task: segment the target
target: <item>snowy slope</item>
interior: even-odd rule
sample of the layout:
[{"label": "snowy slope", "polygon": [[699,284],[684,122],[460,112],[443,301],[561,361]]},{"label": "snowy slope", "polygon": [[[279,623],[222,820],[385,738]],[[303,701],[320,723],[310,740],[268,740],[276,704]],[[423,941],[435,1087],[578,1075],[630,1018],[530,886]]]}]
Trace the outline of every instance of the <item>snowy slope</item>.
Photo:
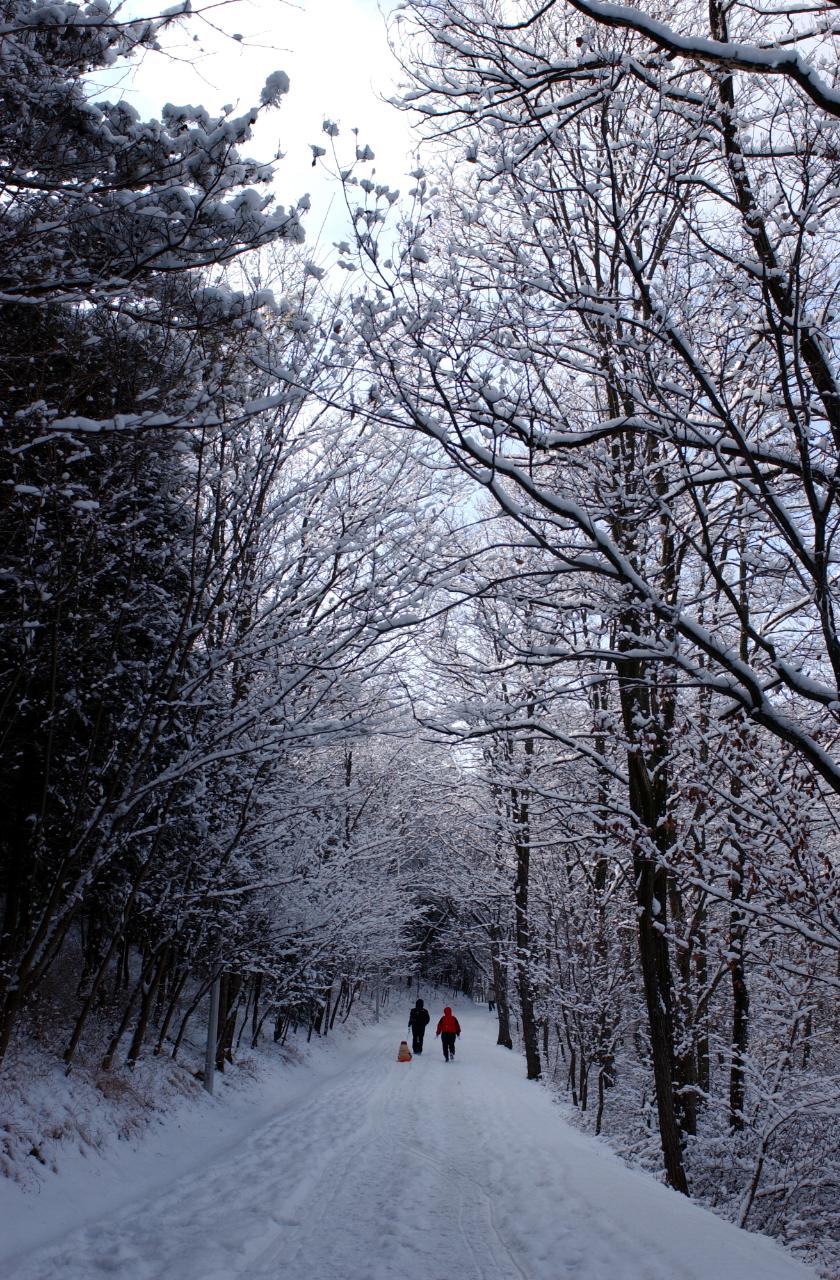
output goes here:
[{"label": "snowy slope", "polygon": [[[434,1036],[427,1036],[425,1053],[407,1065],[394,1061],[404,1022],[396,1015],[328,1054],[322,1068],[282,1072],[293,1079],[271,1099],[265,1093],[225,1129],[209,1123],[204,1132],[158,1144],[158,1153],[125,1153],[109,1210],[97,1218],[78,1204],[69,1212],[53,1188],[43,1205],[45,1220],[56,1205],[59,1240],[29,1252],[25,1242],[49,1239],[48,1224],[32,1217],[31,1204],[13,1233],[0,1232],[0,1268],[5,1280],[164,1280],[495,1280],[802,1280],[815,1274],[763,1238],[748,1235],[620,1163],[602,1145],[568,1127],[546,1091],[523,1080],[521,1060],[494,1045],[495,1020],[486,1011],[455,1007],[464,1029],[455,1063],[445,1064]],[[0,1213],[14,1212],[13,1191],[0,1196]]]}]

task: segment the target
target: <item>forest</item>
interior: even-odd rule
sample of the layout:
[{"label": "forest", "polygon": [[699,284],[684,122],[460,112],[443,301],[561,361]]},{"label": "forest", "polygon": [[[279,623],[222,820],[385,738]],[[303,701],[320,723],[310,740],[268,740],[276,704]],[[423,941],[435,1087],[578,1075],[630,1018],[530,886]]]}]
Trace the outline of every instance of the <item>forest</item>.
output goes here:
[{"label": "forest", "polygon": [[364,992],[422,978],[497,1001],[498,1040],[626,1158],[739,1224],[777,1237],[826,1269],[839,1264],[840,1190],[840,644],[837,589],[840,519],[840,102],[837,10],[827,2],[665,0],[640,9],[594,0],[408,0],[390,15],[391,41],[403,67],[400,109],[417,121],[423,157],[411,174],[379,175],[369,142],[327,119],[314,154],[347,205],[347,236],[317,261],[307,246],[308,201],[280,204],[284,172],[247,154],[259,118],[294,111],[294,84],[278,70],[243,114],[169,105],[148,121],[125,99],[92,94],[95,73],[160,51],[187,8],[138,19],[110,5],[3,0],[0,51],[0,1087],[38,1051],[61,1073],[129,1074],[141,1058],[177,1058],[218,984],[217,1070],[248,1043],[327,1035]]}]

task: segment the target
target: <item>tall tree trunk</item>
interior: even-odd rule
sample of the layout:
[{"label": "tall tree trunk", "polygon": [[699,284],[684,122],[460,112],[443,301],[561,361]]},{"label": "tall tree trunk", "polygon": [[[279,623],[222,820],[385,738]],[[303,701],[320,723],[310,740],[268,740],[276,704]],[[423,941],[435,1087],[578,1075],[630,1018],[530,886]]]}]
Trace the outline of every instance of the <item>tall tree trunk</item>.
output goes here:
[{"label": "tall tree trunk", "polygon": [[171,1057],[176,1060],[183,1039],[190,1020],[201,1002],[207,994],[215,977],[211,976],[203,981],[193,999],[184,1014],[173,1047]]},{"label": "tall tree trunk", "polygon": [[491,952],[493,979],[496,995],[496,1008],[498,1027],[497,1044],[511,1050],[513,1046],[510,1028],[510,1017],[508,997],[507,968],[501,955],[501,942],[499,925],[493,925],[491,933]]},{"label": "tall tree trunk", "polygon": [[185,967],[175,982],[170,984],[168,995],[168,1003],[159,1028],[158,1036],[154,1051],[155,1056],[160,1055],[172,1021],[177,1010],[180,998],[189,975],[189,970]]},{"label": "tall tree trunk", "polygon": [[233,974],[222,974],[220,988],[219,1023],[216,1057],[216,1069],[220,1072],[224,1072],[224,1063],[233,1061],[233,1044],[242,980],[240,976]]},{"label": "tall tree trunk", "polygon": [[[745,866],[745,854],[742,847],[738,846],[733,849],[735,856],[730,872],[730,900],[728,952],[733,1006],[729,1091],[729,1120],[731,1131],[740,1131],[744,1129],[745,1063],[749,1032],[749,1015],[750,1005],[745,968],[745,950],[747,922],[740,904],[743,892],[743,878]],[[733,784],[740,784],[740,780],[733,776]]]},{"label": "tall tree trunk", "polygon": [[694,951],[694,957],[696,984],[702,1004],[698,1014],[697,1039],[697,1068],[698,1086],[702,1098],[708,1097],[711,1083],[710,1068],[711,1064],[710,1057],[711,1051],[710,1044],[708,1004],[705,998],[708,981],[707,907],[703,900],[698,907],[697,939]]},{"label": "tall tree trunk", "polygon": [[[639,952],[648,1023],[660,1137],[666,1180],[676,1190],[688,1195],[688,1185],[684,1167],[676,1090],[673,988],[668,939],[668,877],[663,856],[667,850],[668,832],[666,753],[661,721],[654,715],[650,683],[653,675],[635,658],[616,661],[623,721],[628,739],[628,800],[639,827],[634,837],[633,864],[637,907]],[[632,637],[639,620],[634,613],[622,620],[621,645],[633,643]]]},{"label": "tall tree trunk", "polygon": [[157,958],[151,978],[143,989],[138,1019],[127,1056],[127,1064],[132,1070],[140,1055],[152,1009],[158,990],[168,968],[170,956],[170,947],[166,945],[157,952]]},{"label": "tall tree trunk", "polygon": [[[681,1125],[683,1132],[693,1136],[697,1131],[698,1097],[698,1078],[694,1012],[692,1004],[693,977],[692,962],[693,943],[683,945],[677,950],[676,966],[679,977],[678,1002],[680,1012],[679,1023],[679,1039],[675,1054],[675,1076],[679,1088]],[[684,934],[686,929],[683,894],[673,875],[668,877],[669,902],[672,922],[681,924]]]},{"label": "tall tree trunk", "polygon": [[138,996],[146,989],[152,974],[156,958],[156,952],[150,952],[144,961],[142,971],[139,979],[133,988],[126,1004],[121,1022],[110,1040],[101,1064],[101,1071],[109,1071],[113,1063],[113,1059],[122,1038],[127,1030],[133,1009]]},{"label": "tall tree trunk", "polygon": [[257,974],[254,979],[252,1016],[251,1027],[251,1042],[252,1048],[256,1048],[261,1024],[259,1016],[259,1006],[262,989],[263,979],[263,974]]},{"label": "tall tree trunk", "polygon": [[[606,818],[609,802],[609,781],[605,766],[599,765],[597,772],[597,796],[594,828],[596,841],[594,866],[592,878],[597,916],[595,950],[602,981],[608,982],[610,926],[607,914],[608,860],[606,855],[607,839],[607,825]],[[598,1065],[598,1109],[596,1121],[596,1134],[600,1134],[605,1102],[605,1092],[615,1081],[614,1032],[618,1020],[613,999],[599,999],[595,1055]],[[605,729],[609,688],[606,678],[601,678],[591,686],[593,721],[593,744],[600,761],[606,760],[607,738]],[[567,863],[567,875],[571,878],[571,868]]]},{"label": "tall tree trunk", "polygon": [[[515,884],[515,932],[517,985],[521,1012],[523,1043],[526,1060],[527,1079],[538,1080],[541,1076],[538,1028],[535,1016],[531,976],[531,946],[529,916],[530,858],[530,818],[528,801],[520,790],[512,793],[512,810],[514,822],[516,867]],[[533,742],[529,738],[526,742],[526,751],[530,754],[533,750]]]},{"label": "tall tree trunk", "polygon": [[[729,1091],[729,1118],[731,1131],[743,1131],[746,1078],[746,1052],[748,1043],[750,1002],[746,977],[745,958],[746,939],[749,921],[740,904],[744,893],[744,878],[746,866],[746,850],[743,841],[731,840],[732,857],[729,876],[730,902],[728,951],[733,1007]],[[741,613],[739,656],[744,663],[748,659],[749,639],[747,628],[748,610],[745,518],[743,504],[739,502],[739,602]],[[749,744],[745,740],[747,731],[744,725],[736,738],[736,754],[730,787],[732,798],[737,802],[742,795],[743,783],[739,760],[745,763],[749,756]],[[732,821],[738,826],[738,807]]]},{"label": "tall tree trunk", "polygon": [[674,1089],[675,1062],[672,1003],[672,986],[667,942],[662,933],[665,926],[663,901],[667,888],[665,874],[656,867],[656,857],[643,856],[636,851],[633,860],[638,911],[639,949],[648,1022],[661,1145],[667,1182],[676,1189],[688,1195],[688,1187],[684,1168]]}]

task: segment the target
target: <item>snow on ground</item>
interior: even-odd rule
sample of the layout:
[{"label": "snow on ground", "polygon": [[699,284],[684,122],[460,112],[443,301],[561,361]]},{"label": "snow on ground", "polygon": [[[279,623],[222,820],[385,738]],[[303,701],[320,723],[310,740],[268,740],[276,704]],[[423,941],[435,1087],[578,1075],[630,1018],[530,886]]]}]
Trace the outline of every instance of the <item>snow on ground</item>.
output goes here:
[{"label": "snow on ground", "polygon": [[397,1014],[318,1055],[305,1068],[278,1070],[248,1097],[181,1117],[181,1127],[147,1136],[139,1149],[113,1153],[103,1162],[79,1159],[33,1198],[9,1183],[0,1190],[0,1270],[5,1280],[290,1280],[646,1280],[805,1280],[815,1274],[766,1239],[739,1230],[619,1161],[604,1145],[568,1126],[546,1090],[523,1080],[521,1058],[495,1046],[495,1020],[486,1010],[455,1007],[463,1029],[454,1063],[444,1064],[438,1041],[427,1031],[426,1051],[407,1065],[394,1060],[406,1019]]}]

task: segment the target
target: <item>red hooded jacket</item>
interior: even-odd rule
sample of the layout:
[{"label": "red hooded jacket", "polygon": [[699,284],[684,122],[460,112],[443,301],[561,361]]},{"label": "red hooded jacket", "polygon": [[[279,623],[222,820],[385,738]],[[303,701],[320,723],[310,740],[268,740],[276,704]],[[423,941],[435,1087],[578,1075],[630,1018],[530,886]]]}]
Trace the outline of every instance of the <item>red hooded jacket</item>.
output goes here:
[{"label": "red hooded jacket", "polygon": [[443,1032],[454,1033],[460,1035],[461,1030],[459,1022],[453,1015],[450,1007],[445,1007],[444,1012],[437,1026],[436,1035],[440,1035]]}]

